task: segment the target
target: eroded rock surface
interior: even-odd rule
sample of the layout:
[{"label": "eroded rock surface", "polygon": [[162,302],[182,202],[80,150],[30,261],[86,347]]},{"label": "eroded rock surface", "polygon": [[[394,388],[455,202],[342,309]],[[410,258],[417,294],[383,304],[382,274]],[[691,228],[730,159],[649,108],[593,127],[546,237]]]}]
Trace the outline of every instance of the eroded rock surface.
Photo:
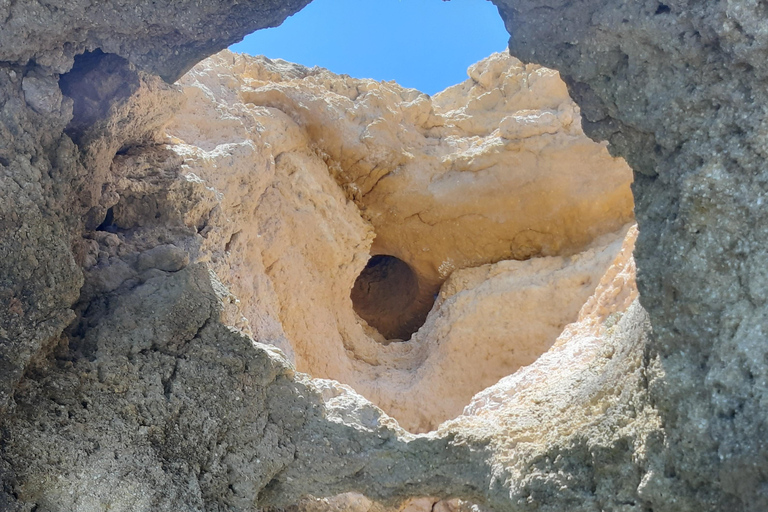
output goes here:
[{"label": "eroded rock surface", "polygon": [[[226,201],[185,169],[184,159],[202,161],[201,151],[183,155],[164,147],[161,129],[182,99],[151,73],[173,80],[195,62],[253,29],[277,22],[303,4],[252,2],[47,2],[20,0],[0,3],[0,307],[1,508],[5,510],[249,510],[260,504],[290,504],[302,497],[357,491],[390,505],[412,496],[461,497],[484,502],[498,510],[635,510],[678,511],[765,510],[766,413],[764,191],[768,36],[764,1],[661,2],[495,0],[511,34],[512,54],[559,70],[584,113],[586,133],[604,140],[634,168],[638,240],[637,259],[640,299],[621,315],[582,312],[566,343],[558,343],[533,365],[478,397],[464,415],[428,436],[411,436],[350,390],[295,374],[283,356],[230,328],[288,347],[289,335],[278,320],[279,293],[264,279],[253,284],[252,296],[269,297],[261,313],[249,312],[209,271],[236,266],[205,247]],[[496,126],[500,137],[544,136],[563,119],[550,108],[548,113],[518,115]],[[346,209],[360,209],[359,182],[337,178],[315,186],[329,197],[351,200]],[[95,89],[69,87],[59,74],[75,70],[74,84],[96,76]],[[72,124],[79,100],[95,100],[89,115]],[[285,166],[302,169],[313,164],[288,151]],[[74,62],[83,52],[99,56],[94,69]],[[344,269],[354,279],[368,258],[362,257]],[[344,150],[331,148],[322,164],[331,165]],[[245,143],[220,150],[253,151]],[[424,113],[415,94],[412,114]]]},{"label": "eroded rock surface", "polygon": [[[534,360],[552,344],[567,323],[572,322],[615,255],[632,214],[629,168],[581,133],[578,111],[555,72],[497,53],[469,69],[470,79],[433,98],[392,84],[337,76],[327,71],[224,52],[201,63],[180,81],[188,101],[169,129],[177,143],[171,148],[185,158],[185,173],[199,177],[220,194],[219,205],[208,222],[205,244],[217,272],[239,299],[255,333],[270,335],[295,360],[298,370],[347,383],[414,431],[427,431],[460,412],[473,394]],[[265,311],[275,312],[280,329],[266,332]],[[439,290],[450,273],[460,276]],[[527,127],[515,133],[512,125]]]},{"label": "eroded rock surface", "polygon": [[0,18],[4,26],[0,38],[0,60],[9,64],[23,66],[32,62],[47,73],[62,73],[71,70],[74,57],[84,52],[98,50],[123,57],[140,68],[158,75],[170,82],[174,81],[198,61],[238,41],[245,35],[259,29],[279,25],[289,16],[308,4],[310,0],[242,2],[231,0],[216,2],[179,3],[172,0],[118,0],[107,3],[84,0],[69,1],[64,5],[38,0],[10,1],[0,2]]},{"label": "eroded rock surface", "polygon": [[[106,204],[118,200],[109,187],[111,161],[117,151],[130,144],[151,144],[182,99],[161,79],[138,70],[123,58],[103,56],[90,63],[90,90],[101,106],[78,125],[73,111],[81,103],[65,95],[58,85],[58,78],[37,68],[4,67],[3,72],[2,145],[0,149],[0,162],[3,166],[3,213],[0,240],[0,266],[4,276],[0,293],[9,306],[1,311],[3,327],[0,349],[4,370],[0,376],[0,411],[6,406],[13,389],[31,359],[55,343],[62,329],[74,319],[70,307],[77,298],[83,282],[80,269],[85,251],[79,233],[84,225],[93,229],[103,220]],[[121,94],[100,93],[110,90],[117,83],[124,84]]]},{"label": "eroded rock surface", "polygon": [[[318,235],[309,249],[327,250],[330,234],[357,249],[337,256],[348,265],[346,282],[338,284],[350,318],[371,348],[388,347],[366,335],[351,306],[350,287],[367,259],[374,232],[317,154],[301,145],[276,157],[255,143],[287,136],[278,128],[259,138],[195,147],[162,139],[163,127],[183,105],[184,96],[117,56],[95,51],[78,58],[56,92],[53,80],[17,80],[17,93],[30,106],[18,105],[20,113],[61,106],[59,125],[40,123],[38,131],[61,130],[55,142],[63,192],[59,203],[52,202],[69,226],[62,249],[71,259],[42,251],[53,262],[69,262],[70,290],[59,307],[65,316],[50,335],[25,352],[15,350],[23,339],[8,338],[8,363],[19,353],[18,369],[6,374],[8,408],[3,420],[2,476],[4,509],[73,510],[246,510],[258,505],[285,505],[306,497],[358,490],[380,503],[393,505],[411,496],[462,497],[480,501],[491,499],[486,439],[475,440],[456,430],[414,438],[355,392],[331,382],[314,381],[296,372],[281,354],[248,338],[290,347],[276,298],[270,311],[270,287],[281,282],[268,270],[282,264],[286,276],[297,268],[289,250],[294,247],[291,231]],[[264,231],[238,233],[225,227],[240,206],[265,225]],[[243,287],[243,302],[230,292],[212,271]],[[30,266],[61,280],[56,265],[24,260]],[[281,209],[256,211],[258,204],[242,200],[252,194]],[[305,200],[325,197],[326,220]],[[262,161],[266,173],[239,172]],[[338,222],[337,212],[347,212],[348,228]],[[13,302],[7,314],[23,315],[17,303]],[[233,261],[248,265],[238,277]],[[281,117],[271,109],[263,121]],[[261,283],[244,278],[263,275]],[[50,280],[37,283],[44,291]],[[19,261],[11,255],[4,265]],[[303,198],[296,191],[312,191]]]},{"label": "eroded rock surface", "polygon": [[766,449],[761,440],[768,424],[764,406],[768,371],[765,361],[765,312],[766,225],[765,193],[767,141],[768,12],[764,2],[742,1],[714,2],[677,1],[628,3],[595,1],[574,3],[495,0],[511,32],[510,49],[513,54],[560,70],[584,116],[585,131],[593,137],[610,141],[612,153],[624,156],[635,171],[636,213],[640,229],[636,253],[640,294],[655,332],[647,349],[650,396],[663,418],[670,463],[666,472],[650,478],[658,486],[670,486],[678,501],[665,504],[660,510],[731,509],[759,510],[768,507],[765,493]]}]

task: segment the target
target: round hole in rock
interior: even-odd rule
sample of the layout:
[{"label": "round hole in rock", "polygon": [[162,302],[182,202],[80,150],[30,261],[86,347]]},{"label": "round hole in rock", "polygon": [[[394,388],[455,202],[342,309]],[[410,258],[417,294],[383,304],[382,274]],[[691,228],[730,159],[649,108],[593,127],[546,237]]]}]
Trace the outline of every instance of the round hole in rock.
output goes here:
[{"label": "round hole in rock", "polygon": [[371,257],[366,266],[356,280],[351,293],[354,311],[388,340],[408,340],[423,324],[429,309],[425,312],[420,299],[420,289],[418,276],[407,263],[393,256],[387,255],[376,255]]}]

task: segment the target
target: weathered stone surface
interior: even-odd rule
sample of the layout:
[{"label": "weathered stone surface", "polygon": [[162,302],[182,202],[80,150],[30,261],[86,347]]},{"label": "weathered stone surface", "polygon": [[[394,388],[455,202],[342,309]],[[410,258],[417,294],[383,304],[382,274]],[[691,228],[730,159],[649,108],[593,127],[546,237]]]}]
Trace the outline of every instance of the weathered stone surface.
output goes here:
[{"label": "weathered stone surface", "polygon": [[[208,254],[201,249],[205,226],[218,197],[198,179],[182,176],[179,156],[159,146],[134,145],[114,156],[103,189],[112,191],[105,200],[110,212],[96,230],[84,228],[83,237],[75,240],[85,283],[74,306],[78,319],[49,350],[49,358],[39,353],[22,380],[10,383],[16,388],[3,422],[0,504],[4,510],[208,510],[249,510],[257,504],[287,504],[307,494],[319,495],[361,489],[377,501],[395,503],[411,495],[404,481],[421,480],[417,494],[481,493],[484,458],[482,450],[469,451],[446,436],[415,440],[360,396],[333,383],[316,382],[296,373],[281,354],[227,327],[235,299],[200,260]],[[83,144],[82,161],[91,166],[103,159],[88,158],[87,147],[110,148],[119,137],[106,135],[139,132],[145,117],[126,115],[127,131],[109,132],[93,146]],[[142,93],[157,99],[168,93],[162,89],[131,94],[126,104],[136,104]],[[84,214],[90,210],[74,202],[68,206]],[[152,133],[139,141],[153,141]],[[69,173],[84,168],[72,165]]]},{"label": "weathered stone surface", "polygon": [[[282,357],[228,329],[240,311],[235,298],[205,270],[204,232],[219,199],[190,174],[181,180],[180,161],[160,148],[136,148],[151,142],[161,122],[128,121],[128,139],[81,145],[66,133],[74,103],[56,91],[57,73],[70,71],[77,53],[99,50],[125,57],[128,82],[134,72],[143,85],[103,110],[118,129],[132,98],[154,80],[131,66],[173,79],[196,60],[256,27],[278,21],[297,5],[262,2],[42,2],[18,0],[0,2],[0,294],[2,424],[0,508],[7,510],[202,509],[247,509],[258,503],[290,503],[302,496],[357,490],[383,502],[413,495],[458,496],[485,501],[497,510],[765,510],[766,415],[764,191],[768,38],[765,3],[753,0],[638,2],[609,1],[495,0],[512,35],[511,50],[517,56],[559,69],[584,113],[587,134],[610,141],[613,154],[625,156],[636,172],[638,285],[647,316],[636,302],[600,339],[582,335],[554,348],[525,371],[479,398],[465,416],[424,437],[408,437],[353,394],[323,395],[323,385],[294,376]],[[191,264],[175,272],[137,268],[138,255],[167,243],[187,250]],[[516,115],[498,125],[501,137],[548,136],[555,112]],[[276,426],[278,430],[226,429],[223,419]],[[280,336],[269,301],[259,327]],[[143,295],[153,290],[169,301],[152,310]],[[118,303],[147,318],[148,335],[134,316],[114,309]],[[489,407],[495,395],[514,399],[503,407]],[[119,197],[102,197],[101,186],[110,186]],[[78,320],[65,334],[74,307]],[[257,448],[267,447],[264,467]],[[548,379],[515,380],[549,374]],[[247,396],[257,407],[241,405]]]},{"label": "weathered stone surface", "polygon": [[768,14],[765,3],[748,1],[709,2],[677,1],[631,3],[592,1],[575,3],[496,0],[511,33],[511,53],[560,70],[585,118],[585,132],[596,138],[610,140],[612,153],[624,156],[636,172],[634,188],[640,235],[637,246],[638,282],[643,302],[655,331],[647,350],[650,395],[666,426],[669,465],[664,476],[657,474],[651,479],[669,486],[678,500],[654,505],[654,510],[761,510],[768,507],[765,491],[766,449],[762,442],[768,421],[763,404],[768,397],[765,334],[766,330],[764,270],[766,266],[765,233],[768,218],[763,204],[766,178],[768,78]]},{"label": "weathered stone surface", "polygon": [[157,74],[172,83],[198,61],[228,46],[257,29],[279,25],[287,17],[308,4],[309,0],[242,2],[231,0],[216,2],[176,2],[172,0],[118,0],[107,3],[87,0],[68,1],[64,4],[39,0],[4,0],[0,5],[0,18],[3,28],[0,38],[0,61],[23,66],[32,60],[49,72],[63,73],[71,68],[74,57],[84,52],[98,50],[123,57],[144,70]]},{"label": "weathered stone surface", "polygon": [[[413,431],[423,432],[460,413],[472,395],[541,355],[577,314],[614,257],[632,214],[628,168],[582,134],[578,114],[556,73],[498,53],[471,67],[468,81],[431,98],[393,84],[337,76],[328,71],[223,52],[200,64],[179,82],[188,101],[168,129],[178,143],[171,147],[186,159],[184,172],[202,179],[219,194],[218,207],[207,223],[204,246],[217,272],[237,296],[254,333],[275,338],[275,343],[293,357],[299,370],[349,384]],[[504,137],[499,126],[524,117],[536,133]],[[443,282],[453,271],[491,264],[495,266],[455,279],[432,306]],[[527,262],[496,261],[536,257]],[[376,256],[361,275],[369,254]],[[392,338],[410,339],[407,343],[390,342]],[[380,332],[362,323],[356,312]]]},{"label": "weathered stone surface", "polygon": [[417,431],[428,431],[441,422],[457,416],[474,394],[522,367],[532,364],[553,345],[565,327],[577,318],[578,312],[590,297],[618,254],[624,240],[623,233],[617,236],[608,236],[596,243],[594,247],[572,257],[556,257],[536,258],[522,262],[510,260],[475,268],[455,271],[443,286],[431,315],[417,336],[419,354],[418,365],[390,370],[389,374],[377,374],[375,402],[404,424]]},{"label": "weathered stone surface", "polygon": [[[78,110],[78,96],[73,100],[57,87],[57,77],[37,68],[27,70],[4,68],[2,141],[0,161],[3,165],[2,186],[3,205],[0,241],[1,295],[10,307],[1,312],[0,348],[3,370],[0,380],[0,411],[6,406],[13,388],[31,358],[52,342],[73,318],[70,307],[77,298],[82,279],[78,266],[83,250],[78,234],[81,223],[95,227],[103,220],[109,201],[117,201],[109,189],[109,167],[114,154],[125,145],[149,143],[179,105],[181,97],[156,77],[138,71],[123,59],[105,56],[94,58],[90,70],[97,75],[91,89],[112,83],[130,81],[123,94],[98,96],[98,114],[77,118],[72,112]],[[65,78],[76,92],[88,89],[76,69]]]},{"label": "weathered stone surface", "polygon": [[26,106],[23,72],[4,65],[0,70],[0,195],[0,298],[3,305],[0,309],[0,413],[5,408],[30,359],[57,339],[62,330],[74,318],[68,307],[76,300],[82,279],[69,247],[69,222],[59,202],[71,192],[71,185],[61,174],[61,168],[77,166],[76,147],[62,134],[71,107],[62,97],[61,92],[50,94],[44,77],[36,76],[26,81],[33,106]]},{"label": "weathered stone surface", "polygon": [[632,228],[620,252],[574,323],[568,326],[551,349],[535,362],[477,395],[459,419],[444,425],[440,429],[482,433],[494,447],[493,464],[496,484],[505,487],[513,510],[641,510],[657,500],[668,503],[676,501],[656,479],[658,471],[663,471],[663,432],[659,417],[648,400],[648,391],[645,387],[644,348],[648,326],[647,316],[638,303],[634,279],[634,263],[631,252],[637,231]]},{"label": "weathered stone surface", "polygon": [[386,502],[405,497],[406,481],[418,481],[416,493],[443,494],[455,488],[482,489],[482,451],[471,452],[453,442],[452,435],[416,440],[356,393],[330,382],[313,381],[295,372],[286,360],[272,348],[233,331],[219,322],[221,297],[217,297],[208,269],[197,263],[175,273],[156,271],[105,296],[100,309],[93,303],[82,321],[94,326],[72,342],[51,367],[30,372],[15,394],[15,410],[4,426],[2,456],[11,471],[3,481],[12,488],[18,505],[3,510],[23,510],[33,505],[42,510],[250,510],[255,504],[286,503],[308,493],[316,494],[362,488],[373,498]]},{"label": "weathered stone surface", "polygon": [[[323,71],[296,70],[299,80],[290,75],[277,77],[263,71],[243,69],[243,103],[280,109],[295,121],[327,163],[350,199],[354,200],[376,232],[372,253],[394,255],[415,269],[426,294],[432,294],[450,271],[509,258],[517,259],[577,252],[599,235],[616,230],[631,219],[630,175],[622,161],[611,159],[602,147],[583,137],[577,111],[557,73],[535,66],[526,66],[510,56],[497,54],[471,67],[468,81],[430,98],[413,90],[363,80],[341,79]],[[547,130],[524,137],[504,132],[505,121],[531,115],[533,126]]]}]

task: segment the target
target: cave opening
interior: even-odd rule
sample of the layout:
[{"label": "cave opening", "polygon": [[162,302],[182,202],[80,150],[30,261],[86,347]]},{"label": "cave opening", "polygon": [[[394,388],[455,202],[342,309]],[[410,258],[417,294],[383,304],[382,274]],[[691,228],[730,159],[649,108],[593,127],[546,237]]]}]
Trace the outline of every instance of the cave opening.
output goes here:
[{"label": "cave opening", "polygon": [[[442,422],[459,415],[477,393],[535,361],[552,346],[595,291],[632,220],[631,171],[602,146],[584,137],[579,110],[557,72],[518,60],[506,53],[494,53],[469,66],[467,79],[431,96],[388,82],[359,79],[276,60],[225,52],[196,67],[181,82],[190,102],[170,132],[200,156],[225,141],[225,132],[214,134],[195,128],[205,124],[203,112],[236,110],[233,98],[257,112],[264,126],[255,145],[264,156],[275,150],[274,181],[255,215],[259,229],[239,207],[245,198],[232,188],[226,214],[243,238],[229,246],[222,236],[234,296],[243,297],[244,318],[257,327],[264,318],[260,294],[243,278],[243,262],[256,261],[252,272],[264,272],[274,288],[274,315],[286,337],[278,346],[290,355],[298,371],[344,383],[374,402],[413,433],[429,432]],[[219,180],[205,156],[188,168],[202,180]],[[222,98],[199,93],[203,83],[221,84]],[[239,138],[245,124],[233,117],[229,133]],[[216,161],[229,162],[232,153],[220,153]],[[431,385],[437,381],[451,381],[451,387]]]},{"label": "cave opening", "polygon": [[408,340],[423,324],[426,318],[426,313],[421,305],[419,280],[415,271],[405,262],[397,257],[382,254],[372,256],[356,280],[351,293],[354,311],[372,327],[388,340]]},{"label": "cave opening", "polygon": [[104,220],[96,227],[96,231],[104,231],[112,233],[117,233],[118,229],[114,216],[114,207],[109,207],[105,215]]}]

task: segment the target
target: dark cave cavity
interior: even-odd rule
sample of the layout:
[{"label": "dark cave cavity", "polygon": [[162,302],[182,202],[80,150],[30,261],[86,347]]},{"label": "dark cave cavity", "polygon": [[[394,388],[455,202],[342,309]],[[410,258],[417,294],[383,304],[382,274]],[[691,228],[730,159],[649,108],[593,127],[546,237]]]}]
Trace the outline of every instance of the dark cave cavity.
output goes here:
[{"label": "dark cave cavity", "polygon": [[394,256],[381,254],[372,256],[356,280],[350,296],[356,313],[389,341],[407,341],[423,325],[434,302],[434,295],[430,293],[431,301],[424,300],[418,275],[406,262]]},{"label": "dark cave cavity", "polygon": [[59,79],[59,86],[63,94],[73,100],[73,117],[65,131],[75,142],[79,142],[88,130],[101,120],[107,119],[111,107],[129,98],[140,86],[138,75],[132,65],[125,59],[117,55],[105,53],[98,49],[77,56],[70,71],[61,75]]}]

